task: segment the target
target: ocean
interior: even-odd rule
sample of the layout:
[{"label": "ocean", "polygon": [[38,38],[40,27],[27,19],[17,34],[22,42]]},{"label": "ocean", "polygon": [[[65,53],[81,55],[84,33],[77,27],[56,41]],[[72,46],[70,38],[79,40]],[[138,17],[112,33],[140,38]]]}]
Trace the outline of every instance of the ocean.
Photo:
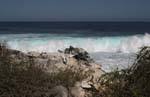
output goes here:
[{"label": "ocean", "polygon": [[41,52],[56,52],[59,50],[63,50],[71,45],[75,47],[78,47],[83,48],[89,52],[91,56],[97,63],[102,64],[102,69],[106,71],[110,71],[116,69],[121,69],[130,67],[133,63],[135,59],[136,54],[142,46],[150,46],[150,22],[0,22],[0,41],[6,41],[10,48],[23,51],[24,52],[34,51]]}]

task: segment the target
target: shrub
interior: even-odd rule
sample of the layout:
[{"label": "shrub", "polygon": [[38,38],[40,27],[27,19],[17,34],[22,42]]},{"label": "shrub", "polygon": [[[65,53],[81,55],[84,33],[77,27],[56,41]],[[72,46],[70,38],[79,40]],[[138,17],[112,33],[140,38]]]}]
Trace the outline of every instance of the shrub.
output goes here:
[{"label": "shrub", "polygon": [[[62,85],[68,88],[74,85],[76,82],[81,81],[86,78],[87,78],[88,74],[87,72],[83,72],[83,70],[81,69],[71,70],[74,68],[68,68],[65,70],[60,70],[59,72],[51,73],[46,72],[43,68],[37,66],[31,58],[27,61],[22,60],[18,62],[14,57],[12,57],[11,53],[7,46],[4,44],[0,44],[0,97],[51,97],[49,94],[49,90],[54,87],[58,85]],[[122,70],[117,70],[103,75],[99,78],[99,82],[100,86],[99,90],[91,89],[92,97],[149,97],[150,93],[150,47],[143,47],[139,53],[137,54],[137,58],[135,62],[131,68]]]},{"label": "shrub", "polygon": [[131,68],[119,71],[118,70],[108,73],[105,74],[101,77],[99,82],[101,85],[102,86],[99,93],[95,94],[103,97],[149,97],[150,95],[150,61],[150,47],[143,47],[137,55],[137,60],[136,58],[135,62]]},{"label": "shrub", "polygon": [[3,44],[1,44],[0,47],[0,97],[50,97],[49,93],[48,95],[50,89],[58,85],[62,85],[66,87],[74,86],[75,82],[83,80],[86,76],[84,75],[83,71],[79,69],[75,71],[73,71],[70,69],[69,68],[65,70],[60,70],[60,72],[56,73],[49,73],[45,72],[43,68],[36,66],[36,65],[32,59],[31,59],[28,61],[27,62],[22,60],[18,62],[12,57],[11,58],[11,54],[7,48],[8,47]]}]

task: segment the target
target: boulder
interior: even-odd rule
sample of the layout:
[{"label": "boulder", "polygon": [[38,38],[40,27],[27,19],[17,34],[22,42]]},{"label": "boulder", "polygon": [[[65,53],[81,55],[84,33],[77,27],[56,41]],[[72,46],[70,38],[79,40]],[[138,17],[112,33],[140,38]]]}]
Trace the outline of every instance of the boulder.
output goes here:
[{"label": "boulder", "polygon": [[[35,52],[23,53],[22,52],[9,49],[9,50],[13,56],[13,59],[18,60],[22,60],[22,58],[25,62],[29,62],[30,60],[39,67],[43,69],[44,71],[49,73],[54,72],[59,72],[59,70],[65,70],[69,68],[76,71],[76,70],[80,69],[83,70],[84,73],[88,73],[88,77],[82,82],[81,80],[80,85],[80,87],[76,85],[73,89],[72,93],[75,95],[77,94],[82,95],[85,93],[81,90],[84,89],[88,89],[93,87],[94,86],[97,90],[99,86],[99,85],[98,81],[100,76],[105,73],[101,70],[101,66],[100,64],[96,64],[94,61],[90,61],[92,60],[89,55],[88,52],[81,48],[75,48],[71,46],[70,47],[65,49],[64,53],[39,53]],[[73,96],[76,97],[85,97],[83,96]],[[56,90],[57,88],[58,87],[54,88]],[[21,61],[16,61],[19,62]],[[62,87],[61,88],[62,90]]]},{"label": "boulder", "polygon": [[74,87],[71,88],[70,91],[71,89],[70,93],[72,97],[85,97],[86,92],[85,91],[81,86],[81,83],[79,82],[77,82]]},{"label": "boulder", "polygon": [[67,88],[64,87],[60,85],[61,86],[57,86],[53,88],[49,91],[49,96],[52,97],[68,97],[68,93],[69,95]]},{"label": "boulder", "polygon": [[81,87],[85,89],[89,89],[92,88],[91,84],[85,81],[82,81],[81,83]]},{"label": "boulder", "polygon": [[36,57],[35,58],[40,56],[40,53],[33,51],[32,52],[28,52],[27,55],[28,56],[32,58],[32,57]]},{"label": "boulder", "polygon": [[79,60],[84,60],[89,62],[93,62],[93,61],[90,57],[88,53],[88,52],[81,48],[74,48],[73,46],[69,46],[71,47],[65,49],[64,53],[66,54],[70,54],[74,55],[75,58]]}]

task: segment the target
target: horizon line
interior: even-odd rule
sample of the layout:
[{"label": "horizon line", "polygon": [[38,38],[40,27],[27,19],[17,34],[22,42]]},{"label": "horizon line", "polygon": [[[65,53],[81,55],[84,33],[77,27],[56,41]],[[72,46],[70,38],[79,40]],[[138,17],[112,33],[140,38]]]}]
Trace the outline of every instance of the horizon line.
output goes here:
[{"label": "horizon line", "polygon": [[121,20],[123,21],[44,21],[46,20],[42,21],[37,21],[33,20],[29,21],[22,21],[18,20],[20,21],[16,20],[18,21],[10,20],[12,21],[0,21],[1,22],[150,22],[150,21],[135,21],[131,20],[127,21]]}]

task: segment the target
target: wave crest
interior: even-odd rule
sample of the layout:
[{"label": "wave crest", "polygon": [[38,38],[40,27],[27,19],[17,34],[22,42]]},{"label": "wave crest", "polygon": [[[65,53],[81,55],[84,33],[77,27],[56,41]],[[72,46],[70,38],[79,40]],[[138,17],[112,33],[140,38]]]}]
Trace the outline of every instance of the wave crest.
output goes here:
[{"label": "wave crest", "polygon": [[80,47],[85,49],[89,52],[120,52],[124,53],[137,52],[141,46],[150,46],[150,34],[140,35],[116,37],[90,37],[86,38],[80,37],[68,37],[66,36],[60,37],[44,34],[41,35],[37,34],[29,35],[31,34],[20,34],[18,35],[6,35],[0,36],[1,41],[2,40],[6,40],[10,46],[11,48],[19,50],[26,52],[30,51],[45,52],[57,52],[59,48],[61,51],[71,45],[76,47]]}]

